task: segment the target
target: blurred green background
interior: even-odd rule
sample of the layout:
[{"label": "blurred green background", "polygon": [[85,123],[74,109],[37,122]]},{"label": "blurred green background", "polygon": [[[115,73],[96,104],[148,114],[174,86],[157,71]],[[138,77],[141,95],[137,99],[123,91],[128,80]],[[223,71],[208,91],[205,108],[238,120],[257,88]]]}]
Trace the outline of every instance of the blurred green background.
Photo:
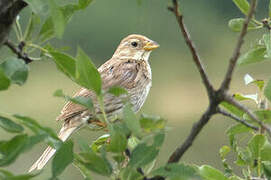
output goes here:
[{"label": "blurred green background", "polygon": [[[53,41],[56,46],[70,46],[69,54],[74,55],[78,45],[85,50],[94,61],[97,67],[110,58],[122,38],[132,33],[143,34],[156,41],[162,46],[152,53],[150,61],[153,73],[153,85],[148,98],[141,112],[158,115],[167,119],[169,128],[164,146],[161,151],[158,164],[165,163],[173,150],[184,141],[194,122],[198,120],[208,103],[206,93],[189,51],[184,42],[174,16],[167,10],[170,0],[143,0],[141,6],[134,0],[95,0],[87,9],[76,14],[67,27],[63,39]],[[211,80],[217,88],[224,75],[230,57],[234,48],[238,34],[231,32],[227,25],[230,19],[242,16],[231,0],[181,0],[181,8],[187,25],[196,44]],[[63,89],[65,93],[72,95],[79,87],[58,71],[52,61],[46,60],[30,64],[31,69],[27,83],[21,87],[14,85],[8,90],[0,93],[0,113],[17,113],[33,117],[42,124],[58,130],[62,123],[54,121],[64,104],[63,100],[52,96],[55,89]],[[204,129],[191,148],[183,157],[182,161],[199,165],[204,164],[209,164],[221,169],[222,165],[218,152],[221,146],[229,143],[224,131],[235,122],[216,114]],[[232,82],[231,91],[243,93],[255,93],[256,89],[252,87],[246,87],[243,82],[243,76],[247,73],[251,74],[255,79],[268,79],[271,74],[269,61],[258,64],[238,67]],[[45,148],[45,144],[41,144],[23,155],[8,169],[16,173],[24,173],[39,156]],[[102,134],[84,129],[72,136],[73,140],[84,138],[90,142]],[[243,51],[254,45],[259,39],[264,30],[260,32],[250,32],[246,40]],[[68,167],[60,179],[82,179],[81,174],[72,166]],[[260,0],[257,12],[257,18],[262,19],[268,12],[268,0]],[[50,164],[38,179],[44,179],[50,175]],[[0,57],[2,61],[9,53],[7,49],[2,47]],[[27,7],[22,13],[22,23],[28,18],[29,10]],[[1,139],[8,139],[10,135],[1,131]],[[106,179],[96,175],[94,179]]]}]

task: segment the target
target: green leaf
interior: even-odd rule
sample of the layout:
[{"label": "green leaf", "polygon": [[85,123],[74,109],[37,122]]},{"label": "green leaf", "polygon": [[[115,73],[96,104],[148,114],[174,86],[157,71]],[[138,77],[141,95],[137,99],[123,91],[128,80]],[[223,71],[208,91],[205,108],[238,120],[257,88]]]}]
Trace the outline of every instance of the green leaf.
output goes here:
[{"label": "green leaf", "polygon": [[54,27],[54,31],[56,35],[56,37],[61,38],[64,32],[65,28],[65,20],[63,14],[61,10],[57,5],[54,0],[49,0],[50,9],[51,11],[51,15]]},{"label": "green leaf", "polygon": [[271,177],[271,162],[269,161],[264,161],[262,162],[264,173],[269,180]]},{"label": "green leaf", "polygon": [[91,151],[90,152],[80,153],[79,154],[81,158],[80,163],[86,167],[88,169],[102,175],[109,176],[112,174],[112,167],[108,160],[100,156],[99,156],[95,153]]},{"label": "green leaf", "polygon": [[94,64],[92,62],[90,58],[89,58],[79,47],[77,52],[76,71],[76,79],[77,83],[85,87],[85,88],[93,90],[97,95],[100,95],[101,93],[101,87],[102,83],[100,75]]},{"label": "green leaf", "polygon": [[269,1],[269,16],[271,19],[271,1]]},{"label": "green leaf", "polygon": [[267,59],[265,56],[266,54],[266,47],[257,47],[255,48],[250,50],[246,53],[239,57],[238,62],[237,60],[238,65],[245,65],[253,63],[260,62]]},{"label": "green leaf", "polygon": [[88,5],[92,2],[94,1],[92,0],[79,0],[78,3],[78,8],[83,10],[84,9],[87,7],[88,7]]},{"label": "green leaf", "polygon": [[[243,18],[234,18],[236,19],[231,19],[228,24],[229,28],[233,31],[236,32],[240,32],[242,29],[243,25],[245,21],[245,19]],[[251,20],[248,25],[248,29],[247,27],[248,30],[253,30],[262,28],[262,26],[258,26],[254,23]]]},{"label": "green leaf", "polygon": [[45,0],[24,0],[31,8],[34,13],[37,14],[46,14],[48,10],[47,1]]},{"label": "green leaf", "polygon": [[153,146],[159,148],[161,147],[165,139],[165,132],[163,131],[158,132],[156,135],[155,133],[154,139]]},{"label": "green leaf", "polygon": [[226,132],[229,138],[231,147],[236,151],[236,143],[235,136],[242,133],[250,132],[253,131],[249,128],[241,124],[236,124],[232,126],[228,129],[227,130]]},{"label": "green leaf", "polygon": [[32,13],[29,19],[29,21],[26,28],[24,35],[24,40],[26,41],[31,40],[33,33],[36,30],[34,29],[38,27],[35,26],[40,24],[40,17],[37,15],[33,13]]},{"label": "green leaf", "polygon": [[10,85],[10,81],[1,68],[0,69],[0,91],[3,90],[9,89],[8,88]]},{"label": "green leaf", "polygon": [[108,91],[108,93],[113,94],[115,96],[119,97],[119,96],[124,94],[128,94],[127,90],[123,88],[115,86],[113,87],[111,87]]},{"label": "green leaf", "polygon": [[128,166],[129,167],[121,168],[120,176],[122,180],[142,180],[143,178],[143,177],[137,170],[133,168]]},{"label": "green leaf", "polygon": [[91,175],[91,174],[90,170],[85,167],[83,163],[81,163],[80,157],[76,154],[74,154],[74,161],[73,165],[74,165],[79,169],[81,173],[84,177],[85,180],[92,180]]},{"label": "green leaf", "polygon": [[141,128],[143,128],[145,132],[149,133],[150,132],[160,130],[164,128],[165,128],[166,123],[165,120],[157,116],[142,115],[140,119],[140,124]]},{"label": "green leaf", "polygon": [[263,35],[263,41],[265,45],[266,49],[266,56],[267,58],[271,58],[271,41],[270,32],[268,33]]},{"label": "green leaf", "polygon": [[28,72],[29,68],[28,67],[25,63],[25,62],[17,58],[13,57],[9,57],[6,61],[1,64],[1,67],[6,76],[11,80],[11,82],[19,85],[23,85],[25,82],[28,76]]},{"label": "green leaf", "polygon": [[252,158],[257,159],[260,155],[261,148],[262,148],[266,141],[266,137],[264,135],[258,134],[256,135],[254,135],[250,141],[249,140],[248,146],[252,154]]},{"label": "green leaf", "polygon": [[271,111],[269,110],[259,110],[254,112],[259,119],[264,122],[271,122]]},{"label": "green leaf", "polygon": [[271,79],[269,79],[267,84],[264,90],[264,94],[267,99],[271,102]]},{"label": "green leaf", "polygon": [[56,177],[62,173],[69,164],[73,162],[73,143],[70,139],[69,141],[63,143],[63,145],[56,151],[55,156],[52,163],[52,169],[53,177]]},{"label": "green leaf", "polygon": [[4,155],[3,156],[0,160],[0,166],[6,166],[10,164],[15,161],[15,160],[24,149],[25,145],[26,144],[28,139],[27,136],[28,135],[23,134],[22,135],[18,135],[14,137],[9,141],[0,141],[0,154]]},{"label": "green leaf", "polygon": [[247,0],[233,0],[233,1],[235,4],[243,14],[247,15],[249,11],[250,7],[250,6]]},{"label": "green leaf", "polygon": [[61,71],[70,78],[70,79],[75,80],[76,68],[76,63],[75,59],[68,55],[67,54],[55,51],[50,51],[48,52],[52,55],[53,59],[57,66],[60,71]]},{"label": "green leaf", "polygon": [[3,169],[0,169],[0,179],[5,180],[27,180],[31,179],[36,176],[40,174],[41,173],[31,174],[27,174],[17,175],[15,176],[11,173],[10,172]]},{"label": "green leaf", "polygon": [[20,125],[7,118],[0,116],[0,126],[4,129],[9,132],[16,133],[20,133],[25,129]]},{"label": "green leaf", "polygon": [[105,134],[101,136],[94,141],[92,142],[91,146],[90,146],[93,152],[98,152],[102,146],[102,145],[107,144],[105,143],[109,140],[110,136],[109,134]]},{"label": "green leaf", "polygon": [[261,149],[260,156],[262,161],[271,161],[271,152],[270,154],[271,150],[271,145],[267,140],[264,145],[263,145]]},{"label": "green leaf", "polygon": [[76,104],[82,105],[83,106],[91,110],[93,109],[93,104],[91,98],[89,97],[78,96],[74,97],[73,98],[68,96],[64,94],[62,90],[58,89],[60,90],[56,90],[54,94],[54,96],[58,97],[62,97],[66,99],[68,101],[70,101]]},{"label": "green leaf", "polygon": [[242,94],[236,93],[233,95],[236,100],[240,101],[247,100],[251,100],[255,102],[257,105],[258,103],[258,94],[257,93],[255,94],[244,95]]},{"label": "green leaf", "polygon": [[132,110],[130,104],[129,106],[128,104],[124,107],[123,112],[124,121],[128,128],[130,129],[132,133],[137,136],[141,136],[142,135],[141,130],[140,124],[135,114]]},{"label": "green leaf", "polygon": [[235,106],[230,104],[226,102],[222,102],[220,105],[227,110],[235,115],[239,117],[242,117],[244,113],[244,112],[240,110],[236,107]]},{"label": "green leaf", "polygon": [[204,166],[199,167],[199,172],[202,178],[203,177],[204,179],[211,180],[227,180],[229,179],[225,176],[224,176],[222,172],[212,167],[207,165],[202,165]]},{"label": "green leaf", "polygon": [[14,115],[14,117],[18,119],[24,125],[34,132],[35,134],[40,135],[46,135],[47,138],[46,138],[50,146],[55,147],[53,148],[57,149],[61,146],[62,142],[57,136],[53,130],[47,127],[43,127],[40,125],[33,119],[29,117],[25,116],[18,115]]},{"label": "green leaf", "polygon": [[49,40],[54,37],[55,33],[54,29],[54,25],[53,22],[52,17],[48,17],[45,21],[41,28],[39,35],[39,39],[40,37],[41,42],[44,42]]},{"label": "green leaf", "polygon": [[230,151],[232,149],[228,146],[225,145],[221,147],[219,151],[219,153],[222,158],[223,160]]},{"label": "green leaf", "polygon": [[127,145],[127,139],[125,133],[124,133],[117,128],[114,127],[117,125],[113,125],[109,128],[110,132],[110,143],[108,147],[111,152],[116,152],[114,153],[122,152],[126,149]]},{"label": "green leaf", "polygon": [[142,144],[137,145],[133,151],[132,150],[131,157],[129,163],[130,166],[137,167],[141,167],[145,165],[146,165],[154,160],[157,156],[159,152],[159,150],[154,146],[149,146],[145,143],[140,143]]},{"label": "green leaf", "polygon": [[172,163],[161,167],[155,170],[151,173],[154,176],[160,176],[168,178],[173,179],[177,178],[179,180],[192,180],[200,179],[196,168],[195,167],[183,164]]}]

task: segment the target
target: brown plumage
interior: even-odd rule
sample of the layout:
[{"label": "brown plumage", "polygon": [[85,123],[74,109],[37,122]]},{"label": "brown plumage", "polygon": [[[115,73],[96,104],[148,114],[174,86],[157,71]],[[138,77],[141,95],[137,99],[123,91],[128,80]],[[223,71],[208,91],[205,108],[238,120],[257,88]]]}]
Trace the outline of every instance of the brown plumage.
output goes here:
[{"label": "brown plumage", "polygon": [[[152,50],[160,46],[155,42],[142,35],[130,35],[123,39],[110,60],[103,64],[98,70],[101,76],[102,82],[102,88],[105,93],[110,87],[119,86],[126,89],[132,105],[132,109],[136,112],[141,108],[145,101],[150,89],[152,80],[151,73],[151,69],[148,60],[150,54]],[[63,142],[76,130],[86,124],[95,122],[97,120],[93,118],[93,113],[84,107],[74,103],[68,102],[62,110],[57,120],[63,120],[64,122],[58,136]],[[113,94],[106,93],[104,96],[104,103],[105,111],[108,117],[109,118],[122,112],[123,104],[122,98],[111,95]],[[49,160],[55,154],[55,149],[48,147],[41,156],[32,166],[28,172],[38,169],[42,169]],[[95,114],[101,114],[95,93],[82,87],[74,96],[79,96],[90,97],[94,104]]]}]

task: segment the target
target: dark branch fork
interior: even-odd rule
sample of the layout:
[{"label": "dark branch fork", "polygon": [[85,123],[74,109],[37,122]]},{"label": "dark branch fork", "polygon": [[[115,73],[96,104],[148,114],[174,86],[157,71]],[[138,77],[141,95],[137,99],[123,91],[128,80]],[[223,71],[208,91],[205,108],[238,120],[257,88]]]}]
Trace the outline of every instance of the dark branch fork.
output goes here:
[{"label": "dark branch fork", "polygon": [[27,64],[31,63],[33,60],[25,53],[23,51],[24,42],[22,42],[17,46],[10,41],[9,40],[5,40],[7,41],[3,44],[10,48],[13,53],[14,53]]},{"label": "dark branch fork", "polygon": [[259,128],[251,124],[220,108],[219,105],[223,100],[235,106],[247,114],[263,129],[265,129],[271,136],[271,129],[261,121],[258,118],[251,110],[239,102],[235,100],[232,96],[228,94],[228,91],[233,74],[236,64],[238,58],[240,54],[240,50],[244,41],[244,38],[247,32],[248,24],[252,17],[256,7],[257,0],[252,0],[249,11],[244,23],[232,56],[230,60],[226,75],[219,89],[215,90],[209,80],[194,44],[186,27],[184,23],[183,16],[179,11],[179,5],[177,0],[172,0],[174,6],[168,8],[175,15],[183,36],[187,45],[189,48],[193,58],[193,60],[196,65],[208,94],[209,98],[209,105],[206,111],[204,112],[199,121],[194,124],[188,136],[182,144],[173,152],[168,161],[170,163],[178,162],[184,154],[187,151],[203,128],[214,114],[218,113],[231,118],[240,123],[246,126],[255,130],[259,130]]}]

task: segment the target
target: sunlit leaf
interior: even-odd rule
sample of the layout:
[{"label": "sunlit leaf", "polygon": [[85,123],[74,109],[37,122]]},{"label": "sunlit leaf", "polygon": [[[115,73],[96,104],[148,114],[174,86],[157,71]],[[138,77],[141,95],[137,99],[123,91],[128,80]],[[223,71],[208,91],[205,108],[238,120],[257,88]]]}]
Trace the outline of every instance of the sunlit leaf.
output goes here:
[{"label": "sunlit leaf", "polygon": [[225,145],[221,147],[219,151],[220,156],[224,159],[226,155],[230,152],[231,148],[228,146]]},{"label": "sunlit leaf", "polygon": [[121,179],[130,180],[141,180],[143,179],[143,175],[139,173],[136,169],[128,166],[129,167],[123,168],[121,168],[121,170],[120,175]]},{"label": "sunlit leaf", "polygon": [[237,93],[233,95],[235,99],[239,101],[248,100],[252,100],[258,104],[258,94],[257,93],[255,94],[251,94],[245,95]]},{"label": "sunlit leaf", "polygon": [[239,117],[242,117],[244,113],[244,112],[240,110],[236,107],[235,106],[230,104],[226,102],[222,102],[220,105],[224,108],[228,110],[230,112]]},{"label": "sunlit leaf", "polygon": [[109,134],[105,134],[101,136],[94,141],[92,143],[90,146],[93,151],[94,152],[98,152],[102,145],[106,144],[108,140],[110,137],[110,135]]},{"label": "sunlit leaf", "polygon": [[250,6],[247,0],[233,0],[233,1],[235,4],[240,10],[243,14],[247,15],[249,11]]},{"label": "sunlit leaf", "polygon": [[1,127],[7,131],[10,132],[15,133],[19,133],[23,131],[25,129],[20,125],[7,118],[0,116],[0,127]]},{"label": "sunlit leaf", "polygon": [[142,115],[140,119],[140,125],[142,129],[143,127],[144,131],[149,132],[160,130],[164,128],[166,123],[167,122],[163,119],[157,116]]},{"label": "sunlit leaf", "polygon": [[247,85],[253,82],[255,80],[248,74],[247,73],[244,77],[245,84]]}]

